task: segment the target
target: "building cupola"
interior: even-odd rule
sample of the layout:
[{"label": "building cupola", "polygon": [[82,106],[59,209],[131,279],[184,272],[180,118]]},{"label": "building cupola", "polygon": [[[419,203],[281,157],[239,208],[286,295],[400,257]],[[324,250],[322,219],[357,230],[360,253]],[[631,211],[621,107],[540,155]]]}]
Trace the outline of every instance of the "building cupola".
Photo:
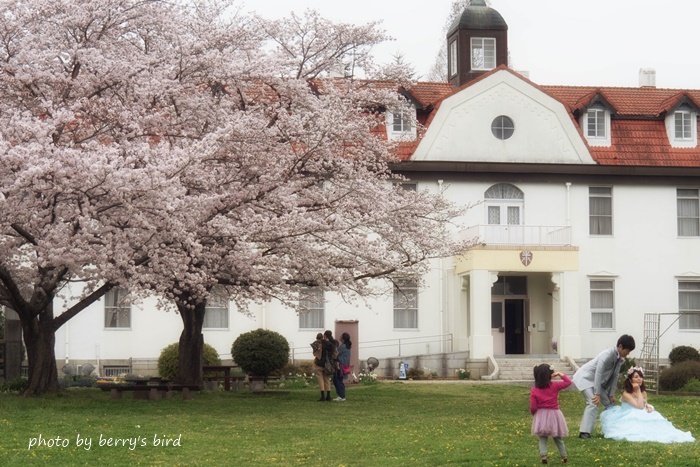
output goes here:
[{"label": "building cupola", "polygon": [[484,0],[472,0],[462,13],[455,20],[449,29],[447,35],[448,81],[454,87],[458,87],[501,65],[507,65],[507,33],[508,27],[502,16],[495,10],[487,6]]}]

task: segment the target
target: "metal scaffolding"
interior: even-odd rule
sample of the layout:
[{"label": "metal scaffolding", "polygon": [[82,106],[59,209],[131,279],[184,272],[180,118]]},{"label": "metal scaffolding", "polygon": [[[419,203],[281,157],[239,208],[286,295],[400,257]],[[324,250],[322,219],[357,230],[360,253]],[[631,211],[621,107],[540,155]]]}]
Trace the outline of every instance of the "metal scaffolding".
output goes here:
[{"label": "metal scaffolding", "polygon": [[[674,324],[678,321],[682,313],[645,313],[644,318],[644,335],[639,364],[644,368],[644,382],[648,390],[653,390],[657,395],[659,391],[658,379],[659,377],[659,343],[661,338],[670,328]],[[661,332],[661,322],[662,316],[673,316],[676,318]]]}]

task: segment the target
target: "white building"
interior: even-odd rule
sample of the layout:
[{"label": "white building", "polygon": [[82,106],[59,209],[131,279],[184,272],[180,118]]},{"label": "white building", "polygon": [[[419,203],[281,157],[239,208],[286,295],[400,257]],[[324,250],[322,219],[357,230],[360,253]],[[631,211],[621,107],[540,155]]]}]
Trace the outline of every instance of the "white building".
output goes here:
[{"label": "white building", "polygon": [[[700,153],[697,116],[700,109],[700,90],[657,89],[652,70],[640,70],[640,88],[539,86],[507,67],[507,25],[498,12],[474,0],[447,34],[449,83],[421,83],[403,92],[427,129],[423,131],[388,111],[387,136],[418,134],[417,139],[399,144],[404,161],[395,165],[395,171],[408,176],[419,190],[441,191],[455,203],[480,203],[467,212],[456,235],[479,236],[479,245],[461,257],[434,261],[424,287],[388,294],[384,299],[348,304],[332,293],[322,297],[308,293],[317,310],[303,317],[275,302],[253,307],[250,318],[223,304],[208,310],[203,339],[226,357],[238,334],[262,327],[279,332],[288,339],[298,359],[310,359],[309,344],[322,329],[349,329],[362,359],[467,350],[470,360],[485,361],[489,356],[552,354],[552,340],[557,342],[559,356],[589,359],[627,333],[637,338],[637,357],[644,346],[645,314],[660,313],[660,357],[665,358],[673,346],[700,344]],[[177,341],[183,324],[175,313],[165,313],[149,302],[114,308],[114,291],[101,302],[82,312],[57,332],[56,351],[59,367],[63,361],[97,363],[100,369],[125,365],[145,373],[164,346]]]}]

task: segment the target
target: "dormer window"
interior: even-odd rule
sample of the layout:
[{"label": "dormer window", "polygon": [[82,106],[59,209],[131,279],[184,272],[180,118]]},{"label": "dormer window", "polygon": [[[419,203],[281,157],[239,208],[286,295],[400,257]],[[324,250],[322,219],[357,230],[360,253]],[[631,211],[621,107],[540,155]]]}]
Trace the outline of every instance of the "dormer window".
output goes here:
[{"label": "dormer window", "polygon": [[601,108],[592,108],[587,111],[587,136],[590,138],[606,138],[605,109]]},{"label": "dormer window", "polygon": [[692,114],[689,108],[687,106],[686,108],[682,108],[676,111],[674,115],[675,127],[675,140],[693,140],[692,125]]},{"label": "dormer window", "polygon": [[414,139],[416,136],[416,123],[415,108],[409,105],[409,106],[391,111],[387,111],[387,135],[390,140],[405,139]]},{"label": "dormer window", "polygon": [[581,124],[583,128],[583,132],[590,146],[610,146],[611,142],[610,131],[610,111],[600,103],[596,103],[587,109],[582,115]]},{"label": "dormer window", "polygon": [[496,42],[495,38],[483,38],[473,37],[471,40],[471,52],[472,70],[490,70],[496,67]]},{"label": "dormer window", "polygon": [[671,146],[677,148],[693,148],[697,146],[697,107],[686,104],[682,104],[675,109],[670,111],[666,116],[666,125],[667,133]]}]

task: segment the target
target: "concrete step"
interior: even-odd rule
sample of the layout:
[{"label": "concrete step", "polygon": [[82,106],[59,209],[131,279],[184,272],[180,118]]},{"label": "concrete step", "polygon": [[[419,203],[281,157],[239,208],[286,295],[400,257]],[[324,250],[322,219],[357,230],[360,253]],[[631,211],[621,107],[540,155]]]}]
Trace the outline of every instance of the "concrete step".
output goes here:
[{"label": "concrete step", "polygon": [[534,366],[544,363],[549,363],[554,367],[554,371],[561,372],[570,376],[573,374],[573,370],[566,361],[562,360],[558,358],[549,359],[537,357],[538,358],[496,358],[495,360],[499,367],[498,379],[503,380],[515,380],[534,381],[533,370]]}]

